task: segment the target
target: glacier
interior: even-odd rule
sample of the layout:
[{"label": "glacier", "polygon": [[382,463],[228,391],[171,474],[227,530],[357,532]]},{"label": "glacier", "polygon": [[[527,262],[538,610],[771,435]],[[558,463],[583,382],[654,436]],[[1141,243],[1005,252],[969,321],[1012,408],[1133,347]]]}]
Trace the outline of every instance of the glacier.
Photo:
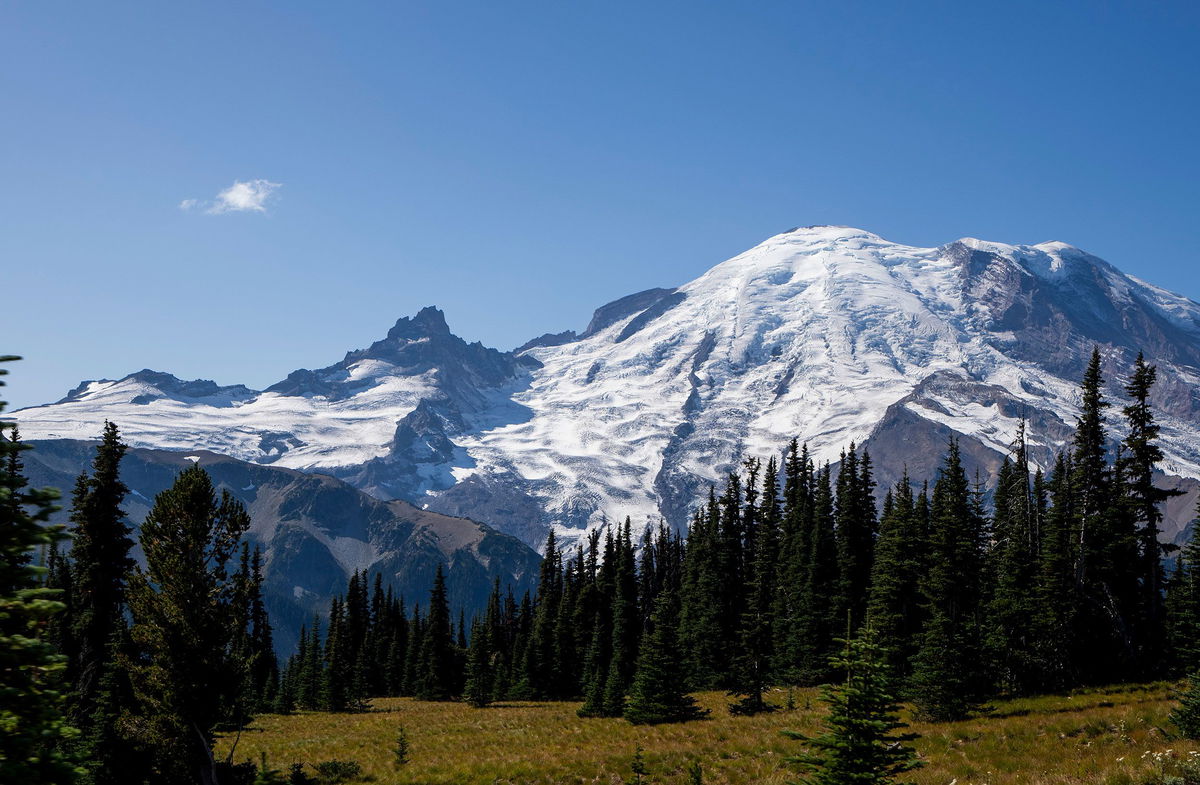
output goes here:
[{"label": "glacier", "polygon": [[[401,499],[436,512],[473,518],[539,546],[550,528],[569,541],[629,515],[639,528],[661,521],[685,527],[690,509],[746,455],[777,455],[794,436],[807,443],[817,460],[835,462],[851,441],[872,450],[883,486],[906,464],[915,476],[931,473],[950,434],[963,438],[969,460],[982,472],[993,471],[1026,421],[1034,460],[1046,469],[1068,438],[1078,407],[1077,384],[1093,345],[1102,349],[1111,400],[1120,403],[1123,379],[1139,350],[1160,369],[1153,400],[1162,426],[1164,481],[1186,491],[1168,512],[1168,536],[1181,536],[1200,488],[1200,304],[1124,274],[1106,261],[1064,243],[1013,245],[967,238],[929,249],[904,245],[852,227],[815,226],[780,233],[677,288],[647,290],[599,308],[585,331],[550,334],[507,353],[457,339],[435,307],[398,321],[387,337],[321,370],[300,370],[262,392],[142,371],[115,381],[86,381],[59,402],[13,412],[26,439],[94,439],[109,418],[134,446],[174,450],[206,449],[242,460],[334,475],[381,499]],[[1119,406],[1109,416],[1113,435],[1120,436]]]}]

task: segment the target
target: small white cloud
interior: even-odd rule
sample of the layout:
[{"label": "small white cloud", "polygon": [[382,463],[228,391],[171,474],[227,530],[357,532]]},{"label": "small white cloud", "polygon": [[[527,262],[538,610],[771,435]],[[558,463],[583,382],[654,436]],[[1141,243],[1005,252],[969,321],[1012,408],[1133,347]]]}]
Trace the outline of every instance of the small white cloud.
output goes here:
[{"label": "small white cloud", "polygon": [[265,203],[275,190],[281,185],[264,179],[256,179],[248,181],[237,181],[231,186],[217,194],[215,203],[209,207],[207,212],[214,214],[229,212],[265,212]]},{"label": "small white cloud", "polygon": [[232,212],[266,212],[266,204],[275,191],[280,188],[280,184],[263,179],[255,179],[247,181],[235,181],[233,185],[219,192],[212,202],[202,202],[191,198],[182,200],[178,205],[180,210],[189,211],[203,207],[207,214],[222,214]]}]

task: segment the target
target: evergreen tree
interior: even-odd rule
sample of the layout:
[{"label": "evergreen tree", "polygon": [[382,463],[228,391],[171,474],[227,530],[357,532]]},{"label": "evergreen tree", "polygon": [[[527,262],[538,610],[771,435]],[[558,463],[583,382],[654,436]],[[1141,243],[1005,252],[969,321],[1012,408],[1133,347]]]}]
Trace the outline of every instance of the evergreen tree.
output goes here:
[{"label": "evergreen tree", "polygon": [[624,713],[625,719],[634,724],[655,724],[686,721],[704,716],[708,713],[700,709],[693,698],[686,692],[682,667],[679,657],[676,635],[678,620],[678,599],[674,591],[668,590],[659,595],[652,615],[650,632],[643,637],[639,654],[637,670]]},{"label": "evergreen tree", "polygon": [[868,605],[868,615],[878,644],[883,651],[892,677],[899,680],[906,676],[923,620],[918,588],[924,571],[923,552],[923,533],[910,479],[906,471],[887,497],[880,520]]},{"label": "evergreen tree", "polygon": [[1180,696],[1179,705],[1174,708],[1170,715],[1170,720],[1185,738],[1194,739],[1200,739],[1200,672],[1196,672],[1191,677],[1186,688]]},{"label": "evergreen tree", "polygon": [[778,583],[773,608],[773,636],[774,672],[780,678],[790,683],[796,683],[805,679],[800,667],[807,645],[802,617],[806,609],[809,560],[814,523],[813,489],[815,485],[812,462],[809,457],[807,443],[801,448],[793,438],[786,457],[779,553],[776,569]]},{"label": "evergreen tree", "polygon": [[988,602],[988,629],[985,642],[1000,687],[1009,692],[1026,693],[1037,688],[1041,680],[1034,637],[1036,605],[1035,588],[1039,544],[1036,531],[1036,508],[1032,494],[1024,434],[1023,423],[1011,462],[1006,459],[999,472],[994,499],[993,526],[993,541],[989,557],[989,574],[993,584]]},{"label": "evergreen tree", "polygon": [[861,636],[845,640],[845,652],[831,660],[831,667],[846,671],[845,681],[841,685],[826,687],[821,698],[830,707],[825,722],[825,733],[812,739],[794,732],[784,732],[789,737],[806,742],[812,751],[789,760],[813,771],[813,776],[803,781],[815,785],[847,785],[851,783],[894,783],[896,778],[920,765],[914,750],[907,743],[915,738],[915,734],[894,732],[907,726],[898,719],[899,706],[889,691],[890,679],[886,671],[885,654],[868,627]]},{"label": "evergreen tree", "polygon": [[1061,689],[1076,682],[1075,638],[1078,597],[1075,568],[1076,544],[1073,525],[1075,519],[1073,482],[1074,472],[1068,455],[1060,453],[1045,489],[1053,503],[1045,515],[1040,541],[1035,592],[1035,613],[1033,621],[1036,657],[1039,674],[1038,689]]},{"label": "evergreen tree", "polygon": [[1183,491],[1162,489],[1155,486],[1153,475],[1164,456],[1157,442],[1160,428],[1155,421],[1148,399],[1156,378],[1156,367],[1145,362],[1143,355],[1139,353],[1132,376],[1125,388],[1132,401],[1123,410],[1128,426],[1128,434],[1124,441],[1126,493],[1129,499],[1135,521],[1139,527],[1137,533],[1141,564],[1139,569],[1141,588],[1139,623],[1139,657],[1144,675],[1153,675],[1162,660],[1161,654],[1166,635],[1163,591],[1165,582],[1162,564],[1163,549],[1159,541],[1162,504]]},{"label": "evergreen tree", "polygon": [[612,607],[612,656],[609,663],[608,674],[604,689],[604,715],[614,717],[621,716],[624,711],[626,695],[634,674],[640,634],[640,618],[638,606],[635,560],[632,541],[631,521],[627,518],[617,541],[616,561],[614,579],[615,588]]},{"label": "evergreen tree", "polygon": [[477,708],[483,708],[492,702],[494,681],[492,670],[494,653],[490,634],[487,624],[478,622],[473,623],[467,659],[464,697],[469,704]]},{"label": "evergreen tree", "polygon": [[232,656],[234,587],[225,570],[251,520],[242,505],[226,491],[218,497],[207,472],[197,464],[179,473],[172,487],[157,496],[141,527],[140,540],[147,566],[132,573],[127,599],[133,620],[132,637],[141,653],[133,672],[135,689],[149,711],[148,722],[164,776],[211,785],[217,781],[212,751],[215,727],[229,716],[239,695],[244,664]]},{"label": "evergreen tree", "polygon": [[718,686],[727,672],[728,644],[721,621],[722,595],[727,589],[724,581],[718,523],[717,504],[714,493],[710,488],[708,504],[694,514],[688,536],[687,555],[683,568],[681,606],[680,643],[684,653],[684,665],[688,683],[693,689],[710,689]]},{"label": "evergreen tree", "polygon": [[874,486],[869,455],[864,453],[860,460],[853,442],[848,451],[843,454],[837,480],[836,529],[839,569],[839,589],[836,608],[839,617],[849,611],[855,628],[864,621],[869,592],[871,569],[874,556],[874,539],[877,526],[873,497]]},{"label": "evergreen tree", "polygon": [[448,700],[455,696],[455,686],[456,675],[454,671],[455,651],[444,572],[439,563],[431,590],[425,629],[420,649],[416,695],[423,700]]},{"label": "evergreen tree", "polygon": [[[1079,592],[1074,635],[1078,649],[1074,659],[1083,679],[1092,682],[1108,681],[1129,666],[1135,655],[1130,612],[1134,611],[1138,592],[1136,586],[1137,542],[1123,493],[1121,478],[1114,478],[1114,467],[1109,462],[1105,411],[1110,405],[1103,395],[1104,380],[1101,368],[1101,357],[1097,347],[1093,352],[1081,386],[1081,410],[1073,443],[1071,488],[1074,519],[1073,536],[1078,544],[1075,556],[1075,581]],[[1119,461],[1116,467],[1123,474],[1124,468]]]},{"label": "evergreen tree", "polygon": [[914,659],[911,687],[918,714],[928,719],[938,721],[959,719],[965,716],[983,690],[980,636],[980,576],[982,565],[982,523],[962,464],[957,440],[952,440],[933,493],[929,540],[929,561],[921,588],[928,618]]},{"label": "evergreen tree", "polygon": [[[113,659],[112,641],[123,637],[125,622],[125,593],[129,574],[135,564],[130,555],[133,543],[122,506],[129,489],[120,479],[119,466],[127,448],[120,440],[117,426],[106,421],[101,442],[96,451],[90,476],[77,483],[70,517],[73,525],[72,547],[70,552],[72,593],[70,597],[73,655],[71,671],[75,684],[73,703],[78,717],[89,717],[96,709],[99,687],[107,670],[117,666]],[[109,683],[116,689],[121,689],[122,678],[116,675]],[[126,690],[118,701],[129,697]]]},{"label": "evergreen tree", "polygon": [[545,552],[541,565],[531,636],[526,658],[526,688],[533,699],[544,699],[558,697],[556,686],[556,658],[557,628],[563,592],[562,564],[554,533],[550,531],[547,539]]},{"label": "evergreen tree", "polygon": [[1200,507],[1198,507],[1196,520],[1192,521],[1190,538],[1177,559],[1175,568],[1167,587],[1168,660],[1175,673],[1185,673],[1200,672]]},{"label": "evergreen tree", "polygon": [[[44,570],[31,564],[30,554],[39,547],[52,546],[63,537],[61,527],[45,526],[54,509],[55,491],[28,489],[19,454],[25,448],[11,423],[0,421],[0,729],[0,781],[46,785],[75,782],[79,771],[62,750],[76,733],[63,716],[63,699],[55,684],[65,662],[39,634],[46,624],[65,609],[56,590],[41,586]],[[0,355],[0,363],[18,359]]]},{"label": "evergreen tree", "polygon": [[341,597],[336,597],[331,601],[331,605],[324,648],[321,686],[319,702],[322,710],[329,712],[340,712],[356,708],[356,701],[352,691],[351,644],[350,626],[345,609],[345,603]]},{"label": "evergreen tree", "polygon": [[799,657],[795,665],[801,684],[815,684],[823,682],[829,674],[828,658],[834,652],[837,608],[837,600],[830,588],[839,585],[839,565],[836,534],[834,524],[834,501],[831,483],[831,469],[827,462],[815,479],[812,521],[807,549],[807,565],[800,604],[798,609]]},{"label": "evergreen tree", "polygon": [[417,694],[421,686],[421,656],[425,635],[425,623],[421,615],[419,606],[414,605],[412,616],[409,625],[408,644],[404,669],[404,686],[401,695],[412,696]]},{"label": "evergreen tree", "polygon": [[279,680],[279,665],[274,648],[273,634],[262,592],[264,578],[263,569],[264,562],[261,548],[256,546],[251,557],[249,587],[249,657],[247,665],[252,693],[256,711],[264,711],[273,704]]},{"label": "evergreen tree", "polygon": [[[780,515],[776,464],[773,457],[768,462],[764,475],[761,500],[757,515],[744,516],[753,523],[748,532],[746,590],[741,617],[737,651],[730,676],[730,693],[742,699],[730,706],[731,713],[754,714],[770,709],[762,697],[769,685],[773,655],[772,647],[773,613],[776,585],[776,562],[779,544],[779,521]],[[746,486],[753,487],[753,471]]]}]

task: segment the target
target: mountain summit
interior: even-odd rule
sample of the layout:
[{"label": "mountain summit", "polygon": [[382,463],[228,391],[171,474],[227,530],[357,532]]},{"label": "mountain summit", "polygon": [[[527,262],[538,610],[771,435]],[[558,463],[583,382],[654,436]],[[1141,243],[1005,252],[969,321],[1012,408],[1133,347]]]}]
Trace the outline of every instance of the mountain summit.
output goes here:
[{"label": "mountain summit", "polygon": [[[968,458],[983,470],[995,467],[1026,420],[1034,458],[1045,466],[1065,440],[1077,413],[1076,385],[1093,346],[1100,345],[1113,399],[1139,350],[1160,368],[1154,399],[1163,427],[1164,469],[1178,485],[1194,489],[1200,464],[1200,304],[1132,278],[1095,256],[1063,243],[1011,245],[966,238],[930,249],[902,245],[851,227],[815,226],[779,234],[675,289],[651,289],[598,308],[587,330],[543,336],[512,352],[501,352],[454,337],[436,308],[399,321],[386,338],[319,371],[297,371],[262,393],[225,387],[195,398],[177,392],[202,382],[159,383],[141,373],[115,382],[91,382],[57,403],[14,413],[29,438],[94,438],[105,418],[115,420],[134,445],[173,449],[209,449],[250,461],[334,474],[378,497],[404,499],[440,512],[479,519],[537,545],[551,526],[571,537],[613,518],[684,526],[690,510],[743,454],[777,454],[793,436],[808,442],[818,459],[834,462],[849,442],[866,443],[884,470],[907,465],[915,476],[931,472],[949,435],[961,435]],[[1168,511],[1177,533],[1194,491]]]}]

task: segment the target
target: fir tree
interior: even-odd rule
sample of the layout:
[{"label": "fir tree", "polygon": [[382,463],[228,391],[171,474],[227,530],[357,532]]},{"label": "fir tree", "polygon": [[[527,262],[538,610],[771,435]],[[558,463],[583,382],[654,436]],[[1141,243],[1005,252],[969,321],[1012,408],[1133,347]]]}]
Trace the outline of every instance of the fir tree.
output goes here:
[{"label": "fir tree", "polygon": [[1163,549],[1159,542],[1160,526],[1163,517],[1160,506],[1169,499],[1184,492],[1157,488],[1154,483],[1154,474],[1164,455],[1157,443],[1160,428],[1155,421],[1148,398],[1156,379],[1156,367],[1145,362],[1143,355],[1139,352],[1133,373],[1125,389],[1132,400],[1123,410],[1128,426],[1128,433],[1124,441],[1126,491],[1139,529],[1137,533],[1141,563],[1139,567],[1141,588],[1139,623],[1139,654],[1144,675],[1153,675],[1165,641],[1165,615],[1162,600],[1165,580],[1162,565]]},{"label": "fir tree", "polygon": [[402,726],[398,729],[395,742],[393,746],[393,760],[398,769],[406,766],[410,761],[410,755],[411,751],[406,728]]},{"label": "fir tree", "polygon": [[626,785],[643,785],[643,777],[648,776],[650,771],[646,768],[644,757],[644,750],[640,744],[636,746],[634,755],[631,762],[631,777],[626,781]]},{"label": "fir tree", "polygon": [[350,654],[351,645],[350,626],[346,618],[345,603],[341,597],[335,597],[331,602],[331,606],[324,648],[320,700],[321,709],[328,712],[341,712],[355,707],[351,687],[352,676]]},{"label": "fir tree", "polygon": [[527,656],[526,683],[530,696],[535,699],[558,697],[556,688],[556,657],[557,627],[563,592],[561,556],[558,551],[554,532],[550,531],[547,539],[545,552],[541,565],[531,636]]},{"label": "fir tree", "polygon": [[989,573],[993,584],[988,602],[988,628],[985,644],[997,671],[996,677],[1001,687],[1010,692],[1026,693],[1036,689],[1041,680],[1034,640],[1036,604],[1034,589],[1037,572],[1038,544],[1035,519],[1036,509],[1033,499],[1022,423],[1012,461],[1006,459],[999,472],[994,500],[993,541],[989,557]]},{"label": "fir tree", "polygon": [[785,460],[785,473],[779,554],[776,570],[778,583],[773,608],[773,636],[774,672],[786,682],[795,683],[805,679],[800,666],[808,643],[803,626],[806,608],[810,553],[814,523],[813,489],[815,485],[812,463],[808,455],[807,443],[801,448],[793,438]]},{"label": "fir tree", "polygon": [[1190,539],[1176,560],[1176,565],[1167,587],[1167,617],[1169,662],[1175,673],[1200,672],[1200,508],[1198,508],[1197,519],[1192,522]]},{"label": "fir tree", "polygon": [[870,457],[865,453],[860,460],[853,442],[847,452],[843,454],[837,480],[836,521],[836,534],[839,568],[839,590],[836,608],[839,617],[849,610],[855,628],[861,624],[865,617],[870,583],[871,567],[874,555],[874,539],[876,526]]},{"label": "fir tree", "polygon": [[1046,487],[1053,504],[1046,513],[1041,534],[1034,596],[1036,609],[1033,621],[1036,659],[1039,671],[1038,688],[1043,689],[1061,689],[1076,682],[1075,653],[1076,648],[1075,637],[1078,596],[1075,574],[1074,505],[1075,497],[1072,480],[1074,475],[1068,455],[1060,453]]},{"label": "fir tree", "polygon": [[210,476],[197,464],[179,473],[172,487],[157,496],[141,527],[140,541],[146,560],[145,570],[134,570],[127,597],[133,620],[132,638],[142,654],[134,670],[135,688],[150,710],[150,724],[158,735],[154,741],[162,755],[159,765],[209,785],[217,780],[212,752],[215,726],[230,716],[241,686],[244,664],[231,656],[234,587],[225,569],[250,521],[242,505],[226,491],[217,497]]},{"label": "fir tree", "polygon": [[477,622],[473,624],[466,665],[464,699],[475,708],[483,708],[492,702],[494,678],[492,673],[493,659],[493,648],[487,624]]},{"label": "fir tree", "polygon": [[1200,672],[1196,672],[1191,677],[1186,688],[1180,696],[1179,705],[1172,710],[1169,718],[1171,722],[1185,738],[1194,739],[1200,739]]},{"label": "fir tree", "polygon": [[829,707],[824,734],[812,739],[794,732],[784,732],[788,737],[806,742],[811,752],[789,760],[813,771],[813,776],[803,781],[812,785],[846,785],[850,783],[894,783],[896,778],[920,765],[914,750],[907,743],[915,738],[915,734],[894,732],[907,726],[898,719],[899,706],[889,691],[890,679],[886,671],[885,654],[868,627],[861,636],[845,640],[844,652],[831,660],[831,667],[846,672],[845,681],[840,685],[826,687],[821,698]]},{"label": "fir tree", "polygon": [[431,590],[427,616],[419,657],[416,696],[424,700],[448,700],[454,697],[456,676],[454,672],[455,649],[443,568],[439,563]]},{"label": "fir tree", "polygon": [[944,721],[963,718],[982,691],[980,636],[980,591],[979,580],[982,564],[982,523],[962,464],[957,441],[952,440],[933,493],[929,539],[929,562],[921,587],[928,617],[913,664],[911,687],[919,715],[931,720]]},{"label": "fir tree", "polygon": [[[776,586],[776,563],[778,547],[780,513],[778,504],[777,470],[773,457],[768,463],[765,472],[760,506],[755,516],[745,516],[754,523],[748,531],[746,590],[741,616],[737,651],[730,676],[730,694],[742,697],[729,708],[735,714],[755,714],[772,708],[763,700],[763,694],[769,686],[773,654],[772,645],[773,610]],[[746,485],[753,488],[753,471]]]},{"label": "fir tree", "polygon": [[[56,590],[42,586],[43,568],[31,566],[29,554],[39,547],[52,546],[63,537],[61,527],[45,526],[54,508],[55,491],[30,489],[21,469],[20,452],[28,447],[20,442],[13,425],[0,421],[0,728],[0,781],[44,785],[75,782],[79,771],[62,751],[75,734],[63,715],[63,700],[55,683],[65,664],[38,632],[64,608]],[[0,363],[18,359],[2,355]]]},{"label": "fir tree", "polygon": [[685,671],[689,685],[695,689],[710,689],[720,685],[727,670],[728,644],[721,621],[722,593],[727,590],[723,580],[720,538],[718,534],[717,502],[711,488],[708,504],[694,514],[688,536],[687,555],[683,568],[681,606],[680,645],[683,650]]},{"label": "fir tree", "polygon": [[643,637],[638,658],[638,666],[624,713],[625,719],[634,724],[655,724],[686,721],[705,716],[708,712],[700,709],[693,698],[686,692],[676,637],[678,618],[678,599],[674,591],[664,591],[658,596],[651,621],[651,631]]},{"label": "fir tree", "polygon": [[816,684],[825,680],[828,674],[828,658],[833,652],[836,625],[837,601],[830,587],[839,585],[839,566],[836,533],[834,526],[834,501],[831,483],[831,469],[827,462],[815,479],[812,520],[806,552],[807,564],[800,602],[797,610],[799,646],[795,668],[801,684]]},{"label": "fir tree", "polygon": [[616,717],[623,714],[627,691],[634,675],[640,632],[635,564],[631,532],[631,521],[627,518],[616,544],[614,583],[615,587],[612,606],[612,655],[609,663],[607,679],[604,688],[604,715]]},{"label": "fir tree", "polygon": [[[126,585],[135,561],[129,556],[133,543],[122,506],[129,489],[120,479],[119,465],[127,448],[120,440],[117,427],[106,421],[101,442],[96,451],[91,475],[77,482],[71,513],[73,532],[71,552],[71,634],[73,661],[71,670],[75,683],[74,708],[80,718],[90,716],[96,708],[99,686],[107,670],[117,666],[113,659],[112,641],[123,637]],[[109,681],[114,689],[120,689],[121,676]]]},{"label": "fir tree", "polygon": [[898,679],[907,676],[909,662],[915,651],[915,643],[923,621],[923,614],[919,601],[919,583],[924,570],[922,539],[919,516],[910,479],[906,470],[901,479],[888,494],[880,521],[868,606],[868,615],[878,643],[884,652],[892,677]]}]

